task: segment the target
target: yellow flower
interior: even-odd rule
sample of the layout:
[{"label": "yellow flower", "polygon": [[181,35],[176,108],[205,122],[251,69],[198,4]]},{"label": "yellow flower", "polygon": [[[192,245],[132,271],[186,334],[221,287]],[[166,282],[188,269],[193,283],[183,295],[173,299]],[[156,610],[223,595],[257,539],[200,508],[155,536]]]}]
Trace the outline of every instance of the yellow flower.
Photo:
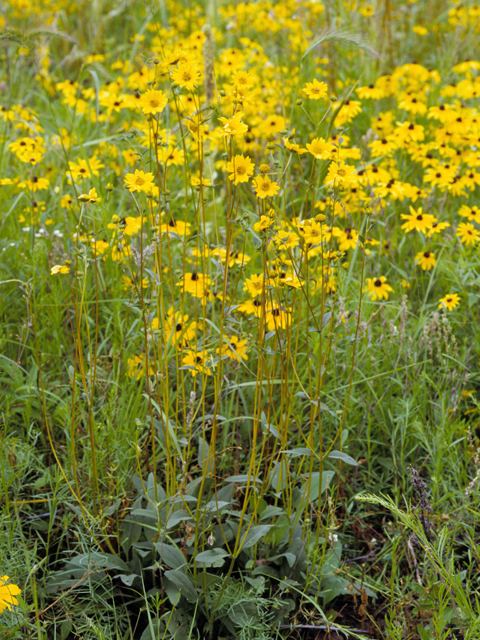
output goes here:
[{"label": "yellow flower", "polygon": [[133,149],[128,149],[123,151],[122,152],[122,156],[127,164],[131,166],[135,164],[139,159],[139,154]]},{"label": "yellow flower", "polygon": [[371,5],[368,4],[359,8],[359,12],[362,16],[367,18],[373,16],[375,12],[375,8]]},{"label": "yellow flower", "polygon": [[280,189],[280,186],[275,182],[271,180],[268,176],[264,175],[259,175],[254,178],[253,182],[253,186],[256,194],[258,198],[263,199],[267,197],[272,197],[276,195]]},{"label": "yellow flower", "polygon": [[212,187],[213,185],[212,181],[211,179],[204,176],[200,176],[197,172],[197,174],[193,174],[191,177],[190,183],[192,187]]},{"label": "yellow flower", "polygon": [[459,215],[467,219],[472,222],[480,223],[480,207],[476,206],[462,205],[459,210]]},{"label": "yellow flower", "polygon": [[142,225],[142,220],[141,216],[127,216],[124,220],[125,225],[123,229],[124,234],[128,236],[133,236],[140,232]]},{"label": "yellow flower", "polygon": [[189,350],[182,359],[182,363],[189,371],[193,377],[200,373],[206,375],[212,375],[212,370],[208,363],[210,356],[207,350],[199,351]]},{"label": "yellow flower", "polygon": [[93,204],[101,201],[101,199],[98,195],[95,188],[91,188],[87,194],[81,194],[78,199],[82,202],[90,203]]},{"label": "yellow flower", "polygon": [[382,276],[374,278],[367,278],[366,285],[366,289],[372,301],[379,300],[387,300],[391,292],[393,292],[393,288],[388,284],[385,276]]},{"label": "yellow flower", "polygon": [[78,181],[86,177],[94,176],[98,176],[100,171],[105,166],[93,155],[88,161],[84,159],[80,159],[76,162],[69,162],[68,169],[68,176],[72,178],[74,181]]},{"label": "yellow flower", "polygon": [[299,237],[296,232],[284,230],[280,230],[274,237],[273,239],[278,249],[283,250],[293,249],[298,246],[299,242]]},{"label": "yellow flower", "polygon": [[424,26],[420,25],[414,25],[413,28],[413,32],[420,36],[424,36],[428,34],[428,31]]},{"label": "yellow flower", "polygon": [[187,236],[191,234],[191,224],[187,222],[180,220],[176,220],[172,217],[170,217],[167,223],[160,224],[159,229],[160,233],[174,234],[178,236]]},{"label": "yellow flower", "polygon": [[273,217],[266,215],[261,215],[259,220],[253,225],[253,230],[257,233],[261,232],[269,228],[273,225],[274,222]]},{"label": "yellow flower", "polygon": [[415,230],[422,232],[427,232],[432,226],[437,219],[431,214],[425,214],[420,206],[417,210],[410,206],[409,209],[411,214],[402,214],[400,217],[406,221],[401,227],[406,233]]},{"label": "yellow flower", "polygon": [[114,262],[119,262],[131,256],[131,251],[130,247],[121,242],[117,242],[112,246],[111,257]]},{"label": "yellow flower", "polygon": [[307,143],[306,148],[308,152],[316,158],[322,160],[327,159],[330,157],[332,145],[327,142],[324,138],[315,138],[309,143]]},{"label": "yellow flower", "polygon": [[455,309],[458,305],[460,301],[460,296],[455,293],[451,293],[444,296],[440,299],[438,304],[438,308],[443,309],[451,310]]},{"label": "yellow flower", "polygon": [[334,227],[333,231],[333,235],[337,238],[339,245],[340,251],[347,251],[356,247],[358,240],[358,232],[354,229],[350,228],[346,228],[345,230]]},{"label": "yellow flower", "polygon": [[229,174],[229,179],[236,185],[240,183],[248,182],[253,173],[255,166],[250,157],[241,155],[235,155],[226,165],[226,169]]},{"label": "yellow flower", "polygon": [[33,138],[23,137],[9,144],[9,149],[23,162],[35,165],[40,161],[45,153],[45,148],[43,139],[40,137]]},{"label": "yellow flower", "polygon": [[0,614],[6,610],[11,610],[13,606],[18,605],[18,600],[17,596],[21,593],[21,589],[15,584],[8,583],[10,577],[6,576],[0,576]]},{"label": "yellow flower", "polygon": [[244,290],[248,292],[250,296],[255,297],[261,295],[264,290],[264,278],[263,274],[254,274],[244,281]]},{"label": "yellow flower", "polygon": [[162,91],[152,89],[148,91],[142,95],[139,102],[142,110],[145,115],[154,115],[159,113],[163,111],[166,106],[168,102],[166,94]]},{"label": "yellow flower", "polygon": [[336,187],[346,187],[357,182],[358,178],[355,168],[351,165],[349,165],[342,161],[332,161],[329,166],[326,178],[325,179],[325,184],[331,184]]},{"label": "yellow flower", "polygon": [[276,304],[271,304],[266,307],[265,319],[266,325],[269,331],[275,331],[279,329],[286,329],[290,322],[290,312],[280,306]]},{"label": "yellow flower", "polygon": [[127,290],[131,289],[135,287],[140,286],[144,289],[148,288],[148,280],[144,277],[141,282],[139,282],[134,278],[132,278],[126,275],[122,275],[122,284],[124,289]]},{"label": "yellow flower", "polygon": [[240,112],[238,112],[229,118],[223,117],[219,117],[220,122],[223,124],[223,128],[224,134],[228,136],[237,137],[242,135],[248,131],[248,126],[244,123],[241,120],[243,114]]},{"label": "yellow flower", "polygon": [[69,262],[66,262],[66,263],[62,265],[58,264],[53,266],[50,271],[51,275],[60,275],[58,274],[64,275],[70,273],[70,267]]},{"label": "yellow flower", "polygon": [[173,82],[177,85],[192,92],[200,83],[201,79],[201,74],[199,69],[194,66],[191,62],[180,62],[172,73],[171,77]]},{"label": "yellow flower", "polygon": [[[189,342],[193,341],[196,337],[198,327],[198,323],[194,321],[190,321],[188,315],[175,310],[171,307],[168,311],[163,326],[163,330],[165,341],[180,348],[186,347]],[[154,318],[151,324],[152,330],[158,330],[160,326],[159,318]]]},{"label": "yellow flower", "polygon": [[436,258],[433,252],[427,251],[422,251],[416,254],[415,259],[416,263],[420,266],[422,270],[429,271],[435,266],[436,262]]},{"label": "yellow flower", "polygon": [[457,228],[456,234],[459,238],[462,243],[467,246],[472,246],[476,244],[480,239],[480,233],[477,228],[475,228],[473,224],[469,222],[464,223],[460,223]]},{"label": "yellow flower", "polygon": [[27,189],[33,192],[35,192],[47,189],[49,186],[49,180],[44,177],[33,176],[31,179],[26,180],[19,183],[19,187],[23,189]]},{"label": "yellow flower", "polygon": [[248,343],[247,339],[241,339],[237,336],[233,335],[229,337],[224,336],[225,343],[217,349],[217,353],[221,356],[225,356],[230,359],[240,362],[248,359],[247,350],[248,352]]},{"label": "yellow flower", "polygon": [[314,79],[313,81],[309,82],[303,87],[302,92],[306,96],[311,99],[316,100],[326,99],[328,96],[328,85],[324,82]]},{"label": "yellow flower", "polygon": [[63,208],[68,209],[72,207],[73,205],[73,197],[67,194],[63,196],[62,197],[60,201],[60,206]]},{"label": "yellow flower", "polygon": [[135,173],[126,173],[124,180],[125,185],[130,192],[143,192],[149,194],[151,193],[155,186],[154,183],[154,175],[150,172],[146,172],[139,170],[135,170]]},{"label": "yellow flower", "polygon": [[209,276],[203,273],[194,272],[189,273],[185,273],[181,279],[177,284],[177,286],[181,287],[184,292],[187,292],[196,297],[201,299],[210,297],[210,292],[211,280]]},{"label": "yellow flower", "polygon": [[425,236],[430,237],[450,227],[450,223],[446,222],[439,222],[436,218],[430,229],[429,229],[425,232]]},{"label": "yellow flower", "polygon": [[306,148],[301,147],[298,143],[293,142],[287,137],[286,137],[282,140],[284,145],[288,150],[293,151],[301,155],[307,152]]},{"label": "yellow flower", "polygon": [[[146,372],[146,357],[143,355],[136,355],[128,358],[127,365],[127,373],[129,377],[134,378],[138,380],[145,376]],[[153,365],[149,363],[148,368],[148,375],[150,376],[154,375],[155,371]]]}]

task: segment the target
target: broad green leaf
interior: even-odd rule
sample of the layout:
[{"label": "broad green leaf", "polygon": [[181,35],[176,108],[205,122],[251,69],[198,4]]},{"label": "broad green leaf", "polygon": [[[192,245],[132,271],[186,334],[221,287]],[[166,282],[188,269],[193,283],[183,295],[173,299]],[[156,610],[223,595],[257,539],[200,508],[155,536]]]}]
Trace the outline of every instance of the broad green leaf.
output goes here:
[{"label": "broad green leaf", "polygon": [[130,567],[116,555],[98,552],[92,552],[75,556],[71,561],[74,564],[78,566],[87,568],[91,571],[96,569],[119,570],[125,573],[130,573]]},{"label": "broad green leaf", "polygon": [[329,470],[321,472],[312,472],[310,480],[308,477],[305,483],[305,491],[306,493],[310,482],[309,500],[310,502],[317,500],[319,496],[327,490],[336,472]]},{"label": "broad green leaf", "polygon": [[173,569],[177,569],[185,566],[187,561],[185,557],[178,547],[169,544],[163,543],[157,543],[155,546],[161,558],[167,565]]},{"label": "broad green leaf", "polygon": [[197,563],[203,566],[208,567],[219,567],[223,566],[225,562],[225,558],[229,555],[225,549],[219,548],[215,548],[213,549],[204,551],[198,554],[195,559]]},{"label": "broad green leaf", "polygon": [[197,601],[198,595],[196,591],[193,583],[189,576],[177,569],[173,570],[169,570],[165,572],[165,576],[177,587],[181,594],[185,597],[188,602],[193,603]]},{"label": "broad green leaf", "polygon": [[269,532],[273,525],[257,525],[251,527],[248,532],[243,542],[242,549],[247,549],[253,546],[263,537]]},{"label": "broad green leaf", "polygon": [[181,593],[177,586],[169,579],[165,576],[164,583],[165,591],[170,602],[173,606],[177,606],[179,602],[181,597]]}]

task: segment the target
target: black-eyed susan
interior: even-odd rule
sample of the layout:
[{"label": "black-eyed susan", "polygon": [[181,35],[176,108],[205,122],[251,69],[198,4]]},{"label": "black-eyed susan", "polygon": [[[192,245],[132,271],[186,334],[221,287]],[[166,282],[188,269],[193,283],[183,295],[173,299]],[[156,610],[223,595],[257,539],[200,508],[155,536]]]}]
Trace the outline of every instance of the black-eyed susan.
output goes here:
[{"label": "black-eyed susan", "polygon": [[460,301],[460,296],[456,293],[449,293],[439,299],[438,306],[439,309],[445,309],[449,311],[453,310],[459,305]]},{"label": "black-eyed susan", "polygon": [[431,214],[424,213],[422,208],[415,209],[410,206],[409,208],[410,214],[402,214],[401,218],[406,221],[400,227],[407,233],[412,231],[427,232],[432,226],[437,219]]},{"label": "black-eyed susan", "polygon": [[480,239],[480,232],[472,223],[468,222],[462,222],[457,226],[456,234],[460,240],[462,244],[468,246],[472,246],[478,243]]},{"label": "black-eyed susan", "polygon": [[189,293],[195,297],[202,299],[208,298],[211,293],[210,289],[212,282],[209,276],[200,272],[194,271],[192,272],[185,273],[177,284],[184,292]]},{"label": "black-eyed susan", "polygon": [[381,300],[388,300],[389,296],[393,292],[393,288],[391,286],[387,281],[386,277],[382,275],[377,277],[367,278],[366,283],[366,290],[369,296],[372,301]]},{"label": "black-eyed susan", "polygon": [[245,338],[241,338],[236,335],[229,336],[224,336],[224,340],[222,345],[217,350],[218,355],[222,356],[235,361],[240,362],[248,360],[248,340]]},{"label": "black-eyed susan", "polygon": [[188,350],[182,358],[182,365],[194,378],[199,374],[208,376],[212,375],[212,358],[207,350]]},{"label": "black-eyed susan", "polygon": [[436,264],[436,258],[434,253],[428,250],[424,251],[421,251],[416,254],[415,259],[416,264],[420,266],[421,269],[425,271],[429,271],[433,269]]}]

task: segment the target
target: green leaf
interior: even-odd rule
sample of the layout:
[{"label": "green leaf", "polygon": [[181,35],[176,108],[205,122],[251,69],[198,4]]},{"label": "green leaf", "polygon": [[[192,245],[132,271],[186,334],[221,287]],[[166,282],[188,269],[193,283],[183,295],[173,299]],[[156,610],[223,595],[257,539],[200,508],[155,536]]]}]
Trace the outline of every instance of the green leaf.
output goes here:
[{"label": "green leaf", "polygon": [[136,579],[140,577],[138,574],[133,573],[131,574],[122,574],[118,576],[120,578],[121,582],[127,586],[131,587],[135,580]]},{"label": "green leaf", "polygon": [[202,565],[206,567],[220,567],[224,565],[225,559],[229,554],[225,549],[219,548],[215,548],[213,549],[207,550],[198,554],[195,559],[197,563]]},{"label": "green leaf", "polygon": [[155,509],[149,508],[135,508],[130,513],[131,522],[138,524],[144,524],[153,525],[158,522],[158,515]]},{"label": "green leaf", "polygon": [[307,478],[305,485],[305,494],[307,491],[310,482],[309,500],[310,502],[317,500],[319,496],[327,490],[336,472],[329,470],[321,472],[313,472],[310,479]]},{"label": "green leaf", "polygon": [[187,512],[188,511],[183,510],[179,510],[172,513],[168,518],[166,524],[166,528],[169,529],[174,527],[181,522],[184,521],[192,520],[192,515]]},{"label": "green leaf", "polygon": [[164,582],[165,591],[170,602],[173,606],[177,606],[180,600],[181,596],[180,590],[177,587],[171,580],[165,577]]},{"label": "green leaf", "polygon": [[206,470],[210,473],[214,472],[213,471],[213,460],[210,455],[210,449],[208,444],[206,440],[201,436],[200,436],[198,440],[198,463],[202,470]]},{"label": "green leaf", "polygon": [[61,624],[60,629],[60,636],[59,640],[67,640],[71,633],[73,628],[73,624],[71,620],[66,620]]},{"label": "green leaf", "polygon": [[217,500],[213,499],[215,500],[211,500],[205,504],[204,509],[206,513],[220,513],[228,507],[231,503],[227,501]]},{"label": "green leaf", "polygon": [[283,450],[285,451],[281,452],[291,457],[307,456],[311,456],[312,454],[312,450],[307,448],[301,447],[300,447],[288,450]]},{"label": "green leaf", "polygon": [[140,640],[156,640],[156,639],[164,636],[164,625],[160,619],[152,619],[141,635]]},{"label": "green leaf", "polygon": [[188,602],[192,603],[197,602],[198,596],[193,583],[189,576],[177,569],[166,571],[164,575],[177,587],[181,594],[185,597]]},{"label": "green leaf", "polygon": [[356,460],[349,455],[341,451],[337,450],[332,450],[328,456],[329,459],[333,459],[340,460],[346,464],[353,466],[358,466],[358,464]]},{"label": "green leaf", "polygon": [[167,565],[173,569],[178,569],[186,565],[187,561],[185,557],[178,547],[164,543],[156,543],[155,546],[161,558]]},{"label": "green leaf", "polygon": [[233,475],[226,478],[225,481],[226,482],[230,483],[247,484],[250,477],[250,482],[254,483],[255,482],[261,482],[261,480],[260,479],[246,474],[241,474],[243,475]]},{"label": "green leaf", "polygon": [[269,481],[271,486],[275,492],[279,492],[285,489],[287,485],[288,460],[283,458],[280,462],[275,462],[271,470],[269,477]]},{"label": "green leaf", "polygon": [[71,561],[72,563],[85,568],[91,571],[96,569],[119,570],[125,573],[130,573],[130,568],[125,562],[115,555],[111,554],[95,552],[76,555]]},{"label": "green leaf", "polygon": [[243,550],[249,548],[253,546],[263,537],[269,532],[273,525],[257,525],[251,527],[248,532],[244,540],[242,547]]}]

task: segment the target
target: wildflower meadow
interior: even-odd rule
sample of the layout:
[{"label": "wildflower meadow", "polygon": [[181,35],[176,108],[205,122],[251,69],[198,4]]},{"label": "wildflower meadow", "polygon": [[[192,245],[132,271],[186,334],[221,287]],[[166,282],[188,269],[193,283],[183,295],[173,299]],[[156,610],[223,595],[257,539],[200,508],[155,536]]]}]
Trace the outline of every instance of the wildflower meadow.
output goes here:
[{"label": "wildflower meadow", "polygon": [[480,640],[480,4],[453,0],[3,0],[0,13],[0,640]]}]

